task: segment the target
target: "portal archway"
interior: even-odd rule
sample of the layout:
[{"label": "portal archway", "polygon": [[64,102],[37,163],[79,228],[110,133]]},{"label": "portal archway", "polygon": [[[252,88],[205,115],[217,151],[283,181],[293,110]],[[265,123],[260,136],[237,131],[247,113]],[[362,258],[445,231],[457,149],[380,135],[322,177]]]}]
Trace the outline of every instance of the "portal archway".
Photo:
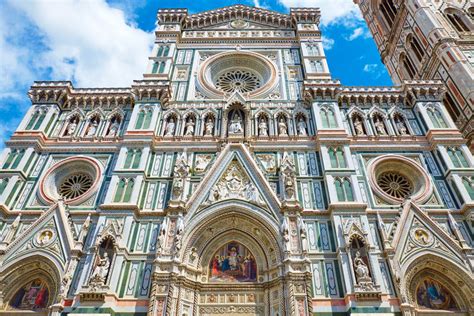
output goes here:
[{"label": "portal archway", "polygon": [[60,285],[60,273],[52,261],[40,255],[34,255],[17,262],[9,267],[1,273],[0,282],[3,299],[0,314],[10,314],[14,312],[18,313],[22,311],[29,312],[34,312],[35,315],[48,315],[48,309],[56,300]]},{"label": "portal archway", "polygon": [[410,263],[404,271],[409,271],[405,276],[401,285],[402,299],[406,309],[411,310],[411,315],[421,315],[451,312],[457,315],[470,315],[474,310],[474,280],[471,274],[449,261],[436,255],[426,254],[417,258]]}]

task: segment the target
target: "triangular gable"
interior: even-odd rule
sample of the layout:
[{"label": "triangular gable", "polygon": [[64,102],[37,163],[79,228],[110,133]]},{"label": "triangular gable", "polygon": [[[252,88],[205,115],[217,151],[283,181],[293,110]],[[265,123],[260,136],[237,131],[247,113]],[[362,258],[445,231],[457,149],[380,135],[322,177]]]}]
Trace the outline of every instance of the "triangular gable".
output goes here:
[{"label": "triangular gable", "polygon": [[451,237],[448,233],[417,205],[408,200],[403,207],[402,214],[393,238],[391,245],[395,251],[395,257],[402,267],[414,254],[425,251],[454,259],[460,264],[464,264],[463,250],[457,241]]},{"label": "triangular gable", "polygon": [[[201,207],[207,206],[222,200],[226,200],[234,198],[241,199],[260,206],[266,209],[270,212],[280,209],[281,204],[262,172],[246,147],[242,144],[229,144],[221,153],[208,171],[195,191],[187,203],[186,207],[191,215]],[[236,197],[231,194],[223,198],[218,195],[219,182],[224,180],[232,182],[237,181],[232,173],[242,172],[240,176],[244,185],[248,178],[248,184],[252,185],[255,190],[255,195],[251,195],[250,198],[240,198]],[[211,196],[216,193],[216,198]],[[227,175],[228,179],[224,179]]]},{"label": "triangular gable", "polygon": [[30,256],[36,251],[41,252],[45,251],[53,255],[64,267],[69,258],[75,242],[73,235],[64,206],[60,201],[50,207],[50,209],[44,213],[31,225],[10,243],[6,249],[0,265],[5,265],[16,258],[21,257],[26,255]]}]

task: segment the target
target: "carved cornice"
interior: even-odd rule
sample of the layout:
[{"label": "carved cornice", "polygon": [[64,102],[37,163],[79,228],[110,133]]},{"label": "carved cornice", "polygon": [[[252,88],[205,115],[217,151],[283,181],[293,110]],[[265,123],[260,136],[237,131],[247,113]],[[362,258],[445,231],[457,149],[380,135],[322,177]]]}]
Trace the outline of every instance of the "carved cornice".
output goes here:
[{"label": "carved cornice", "polygon": [[426,101],[441,101],[444,95],[446,88],[443,82],[438,80],[410,80],[408,81],[404,81],[403,86],[402,85],[405,100],[407,103],[413,105],[417,101],[423,100]]},{"label": "carved cornice", "polygon": [[341,83],[337,80],[305,80],[303,86],[304,96],[305,100],[310,102],[317,99],[331,99],[333,100],[337,98],[337,94],[341,91]]},{"label": "carved cornice", "polygon": [[151,100],[155,99],[164,104],[168,102],[170,93],[168,81],[146,80],[135,80],[131,88],[74,88],[70,81],[35,81],[28,93],[32,103],[51,103],[56,104],[63,109],[78,108],[94,108],[98,107],[105,108],[111,108],[133,106],[135,101],[140,101],[144,99]]},{"label": "carved cornice", "polygon": [[[293,16],[279,13],[278,12],[244,5],[234,5],[230,6],[203,12],[187,16],[187,11],[185,17],[181,18],[184,20],[183,25],[183,29],[197,29],[237,19],[243,19],[269,25],[280,28],[294,28],[293,20]],[[158,16],[162,24],[171,20],[178,21],[181,16],[185,13],[181,12],[169,12],[173,10],[160,10]],[[306,16],[309,18],[316,14],[312,14],[307,13]],[[168,11],[166,16],[160,11]],[[314,9],[306,9],[309,11],[317,11]],[[317,15],[319,21],[319,12]]]},{"label": "carved cornice", "polygon": [[312,23],[319,24],[321,13],[319,8],[291,8],[290,11],[290,16],[294,19],[296,23]]}]

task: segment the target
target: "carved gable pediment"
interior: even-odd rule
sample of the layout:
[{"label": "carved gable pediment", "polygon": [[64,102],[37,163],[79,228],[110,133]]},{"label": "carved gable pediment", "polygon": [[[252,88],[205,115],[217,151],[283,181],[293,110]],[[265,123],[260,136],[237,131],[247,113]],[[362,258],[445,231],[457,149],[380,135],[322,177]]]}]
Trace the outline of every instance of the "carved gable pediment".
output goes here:
[{"label": "carved gable pediment", "polygon": [[242,200],[263,208],[270,212],[280,209],[281,204],[256,162],[245,146],[241,144],[229,144],[218,157],[209,169],[201,182],[189,200],[186,206],[190,213],[219,202],[235,199]]},{"label": "carved gable pediment", "polygon": [[446,231],[418,206],[410,201],[404,205],[400,219],[391,244],[395,252],[396,261],[400,263],[400,266],[403,266],[420,253],[427,252],[445,257],[462,265],[464,264],[464,257],[463,250],[458,241],[452,238]]},{"label": "carved gable pediment", "polygon": [[0,261],[0,265],[6,265],[17,258],[25,256],[31,256],[35,251],[44,252],[44,249],[64,265],[68,262],[75,245],[75,234],[74,229],[70,223],[67,212],[61,201],[53,205],[45,212],[32,224],[25,230],[18,235],[8,244],[4,250],[4,255]]}]

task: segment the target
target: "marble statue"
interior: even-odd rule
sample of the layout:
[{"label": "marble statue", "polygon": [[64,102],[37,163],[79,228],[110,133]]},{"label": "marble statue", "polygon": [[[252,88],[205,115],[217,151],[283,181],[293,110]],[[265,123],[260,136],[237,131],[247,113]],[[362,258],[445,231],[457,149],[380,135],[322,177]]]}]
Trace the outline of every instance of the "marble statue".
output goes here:
[{"label": "marble statue", "polygon": [[237,114],[239,113],[235,113],[230,123],[229,130],[230,133],[233,134],[238,134],[243,133],[242,122],[241,116]]},{"label": "marble statue", "polygon": [[99,254],[98,262],[91,277],[91,280],[97,283],[100,283],[105,284],[106,280],[109,270],[110,266],[110,262],[109,258],[107,254],[105,254],[101,257]]},{"label": "marble statue", "polygon": [[354,127],[356,134],[356,135],[360,136],[361,135],[365,135],[363,124],[362,120],[357,116],[354,119]]},{"label": "marble statue", "polygon": [[258,126],[259,128],[259,136],[268,136],[268,125],[265,119],[263,118],[261,118]]},{"label": "marble statue", "polygon": [[166,131],[165,136],[173,136],[175,131],[175,123],[174,118],[170,118],[166,126]]},{"label": "marble statue", "polygon": [[66,129],[66,136],[71,136],[75,133],[78,123],[78,118],[74,118],[68,125]]},{"label": "marble statue", "polygon": [[370,279],[368,266],[365,263],[361,257],[360,253],[361,252],[357,251],[354,260],[354,265],[356,276],[358,281],[366,281]]},{"label": "marble statue", "polygon": [[400,134],[401,135],[408,135],[408,131],[406,126],[402,119],[401,119],[397,117],[395,120],[395,123]]},{"label": "marble statue", "polygon": [[283,220],[283,222],[281,228],[281,232],[284,246],[285,252],[290,252],[290,237],[289,228],[288,219],[285,215],[285,217]]},{"label": "marble statue", "polygon": [[301,117],[300,117],[297,125],[298,129],[298,135],[303,136],[307,136],[307,126],[305,120]]},{"label": "marble statue", "polygon": [[285,199],[293,199],[296,191],[295,182],[295,176],[296,176],[294,163],[293,161],[288,154],[284,153],[284,157],[280,167],[282,181],[285,193]]},{"label": "marble statue", "polygon": [[378,135],[386,135],[385,126],[383,122],[380,118],[376,117],[374,121],[374,126],[375,124],[376,131]]},{"label": "marble statue", "polygon": [[186,128],[185,135],[191,136],[189,135],[194,135],[195,125],[193,118],[190,118],[186,124]]},{"label": "marble statue", "polygon": [[212,118],[208,118],[205,125],[205,136],[213,136],[214,132],[214,122]]},{"label": "marble statue", "polygon": [[94,118],[90,123],[86,136],[94,136],[96,134],[98,127],[99,124],[96,118]]},{"label": "marble statue", "polygon": [[119,131],[120,123],[116,118],[115,120],[111,125],[108,133],[107,136],[115,136],[117,135]]},{"label": "marble statue", "polygon": [[287,136],[288,134],[287,129],[287,125],[284,119],[285,118],[280,118],[278,125],[279,133],[280,136]]}]

